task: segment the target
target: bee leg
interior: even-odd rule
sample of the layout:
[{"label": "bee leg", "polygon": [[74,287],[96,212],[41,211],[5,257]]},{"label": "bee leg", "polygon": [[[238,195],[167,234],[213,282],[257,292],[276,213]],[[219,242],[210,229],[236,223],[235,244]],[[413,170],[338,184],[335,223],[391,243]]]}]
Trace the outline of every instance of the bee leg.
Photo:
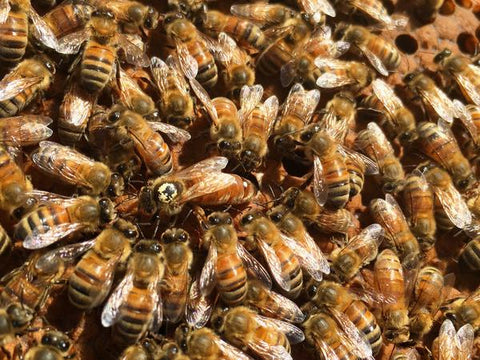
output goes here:
[{"label": "bee leg", "polygon": [[11,360],[12,358],[12,356],[8,350],[2,345],[0,348],[2,353],[6,356],[6,359]]}]

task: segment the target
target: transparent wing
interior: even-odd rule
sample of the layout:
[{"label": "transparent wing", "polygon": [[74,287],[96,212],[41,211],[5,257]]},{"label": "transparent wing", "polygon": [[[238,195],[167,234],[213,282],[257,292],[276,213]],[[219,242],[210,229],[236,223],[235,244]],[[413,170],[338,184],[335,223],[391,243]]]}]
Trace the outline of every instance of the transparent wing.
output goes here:
[{"label": "transparent wing", "polygon": [[53,121],[49,117],[37,115],[25,115],[9,118],[5,118],[0,121],[0,142],[10,145],[14,145],[25,146],[37,144],[37,143],[50,137],[54,132],[47,126]]},{"label": "transparent wing", "polygon": [[255,108],[260,102],[263,95],[263,85],[256,85],[250,86],[244,85],[241,90],[240,95],[240,100],[241,108],[239,112],[239,117],[242,123],[243,124]]},{"label": "transparent wing", "polygon": [[473,349],[475,336],[473,327],[469,323],[461,327],[457,332],[456,338],[457,342],[457,348],[458,360],[468,360],[473,358]]},{"label": "transparent wing", "polygon": [[88,29],[84,29],[70,34],[69,34],[61,38],[57,41],[56,52],[63,54],[77,54],[80,50],[82,44],[88,40],[90,36],[90,33]]},{"label": "transparent wing", "polygon": [[456,109],[451,99],[441,90],[436,86],[432,86],[434,87],[429,87],[429,89],[425,91],[419,89],[420,96],[422,97],[437,114],[440,118],[446,121],[450,124],[453,122],[454,117],[456,117]]},{"label": "transparent wing", "polygon": [[454,98],[453,103],[453,104],[456,110],[456,116],[462,123],[469,133],[471,137],[475,142],[476,140],[478,135],[476,134],[478,133],[477,128],[474,121],[473,122],[472,116],[465,105],[460,101]]},{"label": "transparent wing", "polygon": [[192,284],[189,293],[185,310],[185,318],[187,323],[190,327],[197,328],[201,328],[205,326],[208,322],[211,316],[214,306],[214,302],[210,297],[202,295],[199,287],[199,283],[196,279]]},{"label": "transparent wing", "polygon": [[152,75],[155,82],[161,94],[168,90],[168,77],[170,73],[170,69],[168,65],[161,59],[157,57],[152,57],[150,60],[151,64],[150,65]]},{"label": "transparent wing", "polygon": [[354,7],[367,14],[374,19],[379,22],[388,29],[395,29],[400,26],[403,22],[400,21],[396,22],[389,16],[387,10],[380,4],[376,2],[369,2],[358,0],[352,0],[351,3]]},{"label": "transparent wing", "polygon": [[218,40],[213,49],[215,58],[219,61],[223,63],[227,63],[233,61],[233,57],[235,50],[237,46],[236,42],[229,36],[226,33],[222,32],[218,34]]},{"label": "transparent wing", "polygon": [[253,341],[248,342],[247,346],[260,357],[265,360],[294,360],[290,354],[284,347],[279,345],[275,346],[271,345],[263,340],[256,339]]},{"label": "transparent wing", "polygon": [[283,87],[287,87],[294,81],[295,77],[297,74],[297,64],[295,58],[289,61],[281,67],[280,72],[280,77],[281,83]]},{"label": "transparent wing", "polygon": [[272,328],[276,330],[285,334],[291,344],[297,344],[305,340],[304,332],[294,325],[284,321],[267,317],[261,315],[255,314],[255,318],[258,324],[259,324],[263,327],[267,328]]},{"label": "transparent wing", "polygon": [[[138,97],[149,97],[140,87],[124,70],[120,68],[119,76],[117,76],[120,90],[120,99],[122,103],[126,105],[130,109],[134,109],[134,100]],[[117,81],[117,79],[114,80]]]},{"label": "transparent wing", "polygon": [[309,123],[314,112],[319,102],[320,98],[320,92],[318,89],[307,91],[306,92],[301,84],[297,83],[292,86],[289,93],[286,101],[283,107],[282,116],[286,116],[297,111],[301,112],[303,119],[304,123],[307,124]]},{"label": "transparent wing", "polygon": [[324,73],[318,77],[316,83],[318,87],[325,88],[335,88],[355,84],[355,79],[348,77],[346,73]]},{"label": "transparent wing", "polygon": [[207,91],[203,87],[195,78],[190,79],[190,84],[193,91],[204,107],[209,115],[212,122],[217,126],[219,122],[217,112],[211,101],[210,97]]},{"label": "transparent wing", "polygon": [[234,15],[241,17],[245,17],[252,21],[260,23],[260,24],[269,26],[278,24],[278,21],[271,16],[271,12],[276,10],[279,4],[268,4],[264,2],[258,2],[260,3],[248,4],[235,4],[230,7],[230,12]]},{"label": "transparent wing", "polygon": [[313,188],[316,200],[322,206],[325,204],[328,198],[328,189],[325,180],[323,171],[323,167],[320,159],[318,156],[314,156],[313,184]]},{"label": "transparent wing", "polygon": [[176,39],[175,38],[176,49],[180,67],[187,79],[193,79],[197,76],[198,70],[198,64],[196,59],[190,54],[188,49],[184,43]]},{"label": "transparent wing", "polygon": [[132,42],[125,36],[121,34],[117,34],[119,47],[123,49],[124,55],[127,62],[133,65],[144,67],[148,67],[150,64],[150,58],[146,55],[145,51]]},{"label": "transparent wing", "polygon": [[33,8],[29,8],[29,18],[33,25],[32,30],[34,37],[38,39],[41,43],[52,49],[56,49],[58,45],[57,38],[52,30],[47,24],[38,14]]},{"label": "transparent wing", "polygon": [[306,229],[301,236],[300,242],[303,244],[305,249],[313,256],[316,261],[319,270],[326,274],[330,274],[330,267],[327,260],[325,256],[320,249],[315,241]]},{"label": "transparent wing", "polygon": [[11,8],[9,0],[0,0],[0,24],[1,24],[5,23],[7,19],[10,12]]},{"label": "transparent wing", "polygon": [[287,292],[291,290],[291,286],[288,280],[288,275],[283,274],[281,262],[277,255],[272,247],[264,241],[260,240],[257,243],[263,256],[269,267],[271,274],[280,287]]},{"label": "transparent wing", "polygon": [[228,187],[236,182],[235,175],[219,172],[216,173],[212,172],[203,174],[203,179],[199,181],[184,191],[182,198],[182,202],[186,202],[198,197],[220,191]]},{"label": "transparent wing", "polygon": [[227,360],[252,360],[252,358],[236,348],[226,342],[218,337],[215,337],[215,343],[218,347],[225,358]]},{"label": "transparent wing", "polygon": [[351,238],[351,239],[339,253],[338,256],[340,256],[344,251],[347,252],[354,251],[361,248],[366,247],[372,248],[370,252],[361,252],[364,256],[362,263],[371,261],[376,258],[377,253],[380,245],[383,240],[384,233],[384,229],[380,225],[375,223],[370,225],[362,230],[359,234]]},{"label": "transparent wing", "polygon": [[440,330],[438,339],[439,353],[446,359],[457,359],[457,351],[455,342],[456,338],[456,332],[453,323],[449,320],[445,320],[442,324]]},{"label": "transparent wing", "polygon": [[39,259],[45,259],[49,264],[55,258],[59,258],[65,261],[71,261],[84,253],[89,250],[95,245],[96,239],[91,239],[93,240],[86,241],[79,243],[72,244],[57,248],[42,255]]},{"label": "transparent wing", "polygon": [[322,339],[317,336],[314,335],[315,342],[316,348],[320,350],[324,359],[335,360],[340,360],[338,356],[332,348]]},{"label": "transparent wing", "polygon": [[161,132],[168,136],[171,141],[175,143],[184,143],[190,140],[191,136],[189,132],[169,124],[156,121],[148,121],[148,123],[152,128],[153,130]]},{"label": "transparent wing", "polygon": [[124,302],[129,293],[134,286],[133,281],[134,275],[133,270],[130,266],[125,276],[112,293],[105,305],[102,311],[101,318],[101,322],[104,327],[110,327],[116,322],[119,312],[121,306]]},{"label": "transparent wing", "polygon": [[209,249],[207,257],[204,266],[203,266],[199,280],[199,289],[201,294],[205,296],[211,293],[216,282],[216,273],[217,251],[215,245],[211,243]]},{"label": "transparent wing", "polygon": [[36,228],[33,230],[31,234],[27,235],[23,241],[23,247],[31,250],[38,249],[46,247],[75,232],[82,230],[86,225],[82,223],[64,223],[56,225],[48,231],[42,233],[39,231],[44,231]]},{"label": "transparent wing", "polygon": [[93,107],[96,100],[96,96],[90,93],[86,93],[82,89],[77,81],[70,81],[61,106],[60,109],[62,120],[67,123],[79,128],[84,128],[86,125],[92,112]]},{"label": "transparent wing", "polygon": [[184,75],[181,70],[178,59],[176,56],[170,55],[166,60],[167,65],[170,69],[174,83],[175,83],[177,88],[186,96],[190,95],[189,91],[190,87],[185,79]]},{"label": "transparent wing", "polygon": [[268,273],[262,265],[239,243],[237,243],[237,252],[241,259],[247,271],[260,281],[270,290],[272,286],[272,282],[270,277]]},{"label": "transparent wing", "polygon": [[318,13],[322,13],[327,15],[331,17],[335,17],[336,13],[334,7],[326,0],[298,0],[298,3],[302,6],[306,13],[316,18]]},{"label": "transparent wing", "polygon": [[[453,74],[458,83],[475,105],[480,105],[480,94],[477,88],[474,83],[472,83],[469,77],[465,76],[463,72],[458,72]],[[471,64],[469,68],[476,76],[480,76],[480,70],[476,66]]]},{"label": "transparent wing", "polygon": [[174,174],[176,179],[189,179],[203,177],[207,173],[218,173],[227,166],[228,162],[227,158],[220,156],[214,156],[201,161]]},{"label": "transparent wing", "polygon": [[[369,132],[368,141],[375,142],[379,145],[375,146],[370,146],[370,147],[374,153],[373,160],[378,164],[382,158],[382,154],[379,153],[379,149],[382,149],[382,152],[394,152],[391,144],[388,140],[381,128],[374,122],[370,122],[367,126],[367,131]],[[361,150],[369,146],[369,144],[361,142],[356,142],[356,145],[360,145],[357,147]]]},{"label": "transparent wing", "polygon": [[377,97],[385,107],[391,116],[398,110],[404,107],[402,102],[396,95],[391,87],[387,83],[380,79],[375,79],[372,83],[372,87],[373,91]]},{"label": "transparent wing", "polygon": [[273,126],[277,117],[278,112],[279,108],[279,102],[278,98],[274,95],[272,96],[271,96],[266,100],[262,106],[263,107],[263,111],[265,115],[266,127],[268,136],[270,135],[272,130],[273,130]]},{"label": "transparent wing", "polygon": [[159,331],[163,321],[163,303],[162,299],[160,295],[160,291],[159,286],[161,278],[158,270],[156,277],[157,277],[156,281],[152,281],[149,285],[148,289],[150,294],[152,294],[153,299],[154,309],[152,316],[152,320],[149,327],[149,330],[155,333]]},{"label": "transparent wing", "polygon": [[12,79],[12,75],[11,77],[9,73],[0,83],[0,101],[8,100],[16,96],[25,90],[41,82],[43,77],[24,77],[16,79]]},{"label": "transparent wing", "polygon": [[466,203],[463,199],[461,195],[452,183],[449,184],[446,190],[444,190],[434,186],[433,189],[435,194],[442,205],[445,212],[454,225],[460,229],[464,228],[472,222],[472,215]]},{"label": "transparent wing", "polygon": [[380,58],[368,48],[366,46],[358,45],[359,48],[362,52],[365,55],[372,65],[378,72],[384,76],[388,76],[388,71],[387,69]]},{"label": "transparent wing", "polygon": [[365,168],[364,175],[375,175],[379,173],[379,169],[377,163],[366,156],[357,152],[351,150],[342,146],[339,147],[341,152],[345,154],[351,162],[356,164],[360,168]]}]

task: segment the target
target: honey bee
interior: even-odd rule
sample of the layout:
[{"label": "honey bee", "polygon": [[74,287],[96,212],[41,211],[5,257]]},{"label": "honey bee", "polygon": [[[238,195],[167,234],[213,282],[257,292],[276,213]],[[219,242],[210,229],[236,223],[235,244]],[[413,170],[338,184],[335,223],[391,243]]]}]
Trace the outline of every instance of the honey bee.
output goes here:
[{"label": "honey bee", "polygon": [[190,134],[186,131],[165,123],[154,121],[148,121],[141,115],[132,111],[120,109],[111,112],[108,118],[116,129],[117,135],[120,138],[128,137],[133,143],[135,150],[152,174],[159,176],[167,174],[171,172],[173,167],[171,151],[167,144],[162,137],[157,131],[163,132],[175,142],[184,143],[190,139]]},{"label": "honey bee", "polygon": [[179,68],[173,58],[169,57],[166,63],[156,57],[151,57],[151,70],[155,83],[158,87],[160,99],[159,109],[161,114],[165,121],[175,126],[183,128],[189,127],[192,123],[195,117],[195,111],[192,97],[189,93],[189,86]]},{"label": "honey bee", "polygon": [[443,301],[443,292],[445,284],[444,276],[437,268],[430,266],[426,266],[421,269],[418,274],[415,282],[413,291],[409,306],[410,320],[410,334],[413,339],[422,339],[425,335],[429,333],[432,327],[435,314]]},{"label": "honey bee", "polygon": [[383,38],[370,32],[367,28],[361,26],[340,24],[335,31],[335,37],[349,43],[364,55],[375,69],[383,76],[388,76],[389,71],[394,71],[400,65],[401,59],[401,54],[394,44],[389,42]]},{"label": "honey bee", "polygon": [[377,163],[380,174],[382,186],[382,190],[386,193],[395,193],[400,192],[405,183],[405,174],[402,166],[399,160],[395,155],[394,149],[379,126],[375,122],[370,122],[367,126],[367,128],[359,133],[355,142],[355,147]]},{"label": "honey bee", "polygon": [[369,342],[360,341],[363,355],[372,354],[377,355],[382,346],[382,332],[375,318],[366,305],[340,284],[328,281],[324,281],[319,286],[311,285],[307,287],[307,291],[312,298],[313,304],[318,307],[327,309],[335,319],[347,329],[351,327],[348,323],[356,327],[361,334],[357,334],[355,338],[364,338]]},{"label": "honey bee", "polygon": [[349,48],[350,44],[342,41],[334,42],[331,38],[331,27],[324,26],[315,31],[307,41],[303,45],[296,48],[293,53],[293,58],[281,67],[281,82],[284,87],[288,86],[294,81],[304,83],[307,87],[311,88],[315,87],[316,79],[321,75],[321,71],[315,64],[315,59],[319,57],[324,59],[337,58],[346,52]]},{"label": "honey bee", "polygon": [[101,304],[107,296],[113,283],[115,272],[119,265],[125,263],[131,252],[131,243],[138,235],[136,227],[120,218],[113,226],[102,231],[94,241],[94,245],[92,249],[82,257],[75,267],[72,274],[69,279],[68,294],[70,302],[80,309],[91,309]]},{"label": "honey bee", "polygon": [[434,212],[434,199],[433,192],[423,174],[419,173],[417,170],[406,176],[405,185],[403,192],[403,199],[405,214],[412,232],[417,238],[422,249],[427,249],[434,245],[436,240],[435,236],[436,232],[436,224]]},{"label": "honey bee", "polygon": [[164,255],[162,246],[156,241],[150,240],[141,240],[135,245],[133,255],[129,258],[127,273],[111,295],[103,309],[101,319],[103,327],[113,326],[113,335],[114,342],[129,345],[135,343],[149,330],[156,332],[162,323],[162,300],[158,290],[164,274]]},{"label": "honey bee", "polygon": [[171,216],[178,214],[186,203],[190,203],[205,206],[213,206],[227,204],[239,204],[248,202],[256,195],[257,191],[256,187],[249,181],[237,175],[233,174],[222,173],[221,171],[227,164],[228,160],[223,157],[211,157],[187,168],[159,178],[149,181],[146,187],[143,187],[140,192],[139,210],[152,214],[158,211]]},{"label": "honey bee", "polygon": [[315,65],[320,69],[321,75],[317,78],[316,83],[317,87],[329,89],[344,87],[350,87],[354,89],[360,89],[368,86],[375,77],[374,72],[366,65],[360,62],[352,61],[347,61],[317,57],[314,61]]},{"label": "honey bee", "polygon": [[262,359],[273,359],[277,360],[284,359],[292,359],[290,352],[290,344],[295,344],[304,340],[304,334],[300,329],[289,323],[279,320],[266,317],[259,315],[253,310],[243,306],[238,306],[225,311],[216,313],[212,318],[212,323],[215,330],[221,334],[230,343],[238,347],[242,350],[251,352]]},{"label": "honey bee", "polygon": [[159,344],[153,339],[148,338],[144,338],[135,344],[131,345],[125,349],[119,359],[120,360],[138,360],[136,359],[148,360],[161,359],[161,349]]},{"label": "honey bee", "polygon": [[435,339],[432,347],[434,360],[447,360],[451,359],[466,360],[473,358],[474,337],[475,337],[472,327],[469,324],[462,326],[457,332],[452,322],[447,319],[442,324],[440,328],[438,339]]},{"label": "honey bee", "polygon": [[327,15],[331,17],[336,17],[336,12],[334,8],[328,0],[297,0],[298,6],[305,12],[311,23],[317,24],[324,20],[324,15]]},{"label": "honey bee", "polygon": [[[38,14],[32,6],[30,0],[2,0],[0,3],[0,61],[12,65],[20,62],[24,55],[27,47],[29,34],[33,35],[37,39],[43,44],[53,49],[57,47],[57,40],[54,34],[50,28]],[[28,25],[30,20],[32,26]]]},{"label": "honey bee", "polygon": [[0,124],[0,142],[7,145],[14,146],[27,146],[34,145],[50,137],[54,132],[47,126],[52,123],[52,119],[48,117],[39,115],[24,115],[8,118],[4,118]]},{"label": "honey bee", "polygon": [[75,198],[65,198],[58,195],[46,193],[40,201],[40,206],[34,210],[26,214],[16,225],[14,231],[14,238],[23,241],[24,248],[29,249],[37,249],[46,247],[54,243],[71,234],[81,232],[90,233],[95,231],[101,226],[112,221],[116,215],[113,203],[108,198],[96,198],[88,196],[83,196]]},{"label": "honey bee", "polygon": [[348,210],[342,209],[331,211],[323,209],[318,203],[313,193],[305,190],[301,191],[300,189],[291,187],[282,196],[282,201],[292,212],[292,213],[300,218],[308,224],[316,224],[321,231],[329,232],[347,234],[354,225],[354,220],[351,214]]},{"label": "honey bee", "polygon": [[269,46],[264,49],[256,59],[256,69],[266,76],[273,76],[280,72],[281,72],[282,67],[289,63],[293,60],[294,50],[298,45],[294,42],[302,43],[298,38],[289,42],[289,37],[295,38],[295,25],[280,27],[274,34],[267,38]]},{"label": "honey bee", "polygon": [[76,54],[82,49],[81,57],[79,57],[79,69],[78,71],[80,84],[84,89],[93,94],[99,94],[108,83],[116,71],[115,66],[117,59],[119,49],[122,49],[126,60],[131,64],[143,67],[149,66],[149,58],[141,49],[131,42],[122,34],[118,33],[118,26],[115,21],[113,13],[104,9],[95,11],[91,14],[91,18],[84,29],[70,34],[63,37],[58,41],[57,52],[64,54]]},{"label": "honey bee", "polygon": [[473,330],[477,333],[480,328],[480,309],[479,307],[480,291],[477,289],[468,296],[461,295],[446,302],[441,308],[446,318],[451,320],[457,327],[460,327],[468,324],[473,327]]},{"label": "honey bee", "polygon": [[248,289],[244,304],[254,308],[262,315],[294,323],[301,323],[305,318],[305,316],[297,305],[293,301],[269,289],[260,280],[254,279],[249,279],[247,283]]},{"label": "honey bee", "polygon": [[21,111],[35,99],[39,95],[44,91],[49,88],[53,80],[53,76],[55,72],[55,67],[52,61],[44,55],[37,55],[31,58],[23,60],[14,68],[8,73],[4,77],[0,82],[0,117],[4,118],[14,116]]},{"label": "honey bee", "polygon": [[60,360],[67,359],[78,360],[80,358],[71,339],[65,334],[59,331],[53,330],[47,330],[41,338],[40,344],[29,349],[24,356],[24,360],[34,360],[40,358],[49,358],[53,360]]},{"label": "honey bee", "polygon": [[279,25],[294,17],[298,16],[298,12],[293,9],[282,4],[252,3],[254,4],[235,4],[230,7],[230,12],[234,15],[248,19],[256,23],[260,23],[266,26]]},{"label": "honey bee", "polygon": [[424,170],[424,175],[428,183],[432,189],[435,195],[435,215],[437,222],[437,226],[442,229],[447,230],[451,229],[455,226],[462,230],[472,223],[472,215],[465,201],[459,192],[455,187],[448,173],[436,166],[431,166]]},{"label": "honey bee", "polygon": [[391,133],[403,143],[411,143],[416,140],[418,136],[416,132],[416,124],[414,115],[405,106],[401,100],[394,92],[389,85],[380,79],[376,79],[372,83],[373,94],[363,100],[363,106],[374,111],[379,112],[383,115],[382,124],[386,126],[387,130]]},{"label": "honey bee", "polygon": [[455,81],[459,87],[462,93],[469,103],[480,105],[480,84],[477,84],[477,78],[480,74],[480,69],[472,63],[470,59],[464,56],[458,55],[453,55],[450,49],[445,49],[435,56],[434,61],[439,64],[441,71],[447,74],[447,76]]},{"label": "honey bee", "polygon": [[386,298],[391,298],[395,300],[388,302],[386,301],[382,302],[382,311],[384,335],[387,341],[397,344],[406,342],[410,338],[408,311],[405,295],[405,281],[403,269],[399,259],[395,253],[389,249],[384,249],[378,256],[374,266],[375,281],[378,292]]},{"label": "honey bee", "polygon": [[177,327],[175,335],[177,342],[181,347],[189,356],[193,360],[213,360],[217,359],[226,360],[250,360],[251,358],[233,346],[223,340],[212,330],[206,327],[190,331],[187,326],[184,325]]},{"label": "honey bee", "polygon": [[2,352],[5,353],[4,346],[15,340],[16,335],[22,334],[29,326],[33,320],[35,314],[33,310],[28,308],[27,306],[19,302],[12,302],[0,308],[0,319],[1,323],[0,332],[0,345],[2,348]]},{"label": "honey bee", "polygon": [[459,257],[459,262],[465,267],[471,271],[480,271],[480,259],[478,255],[480,248],[480,238],[476,237],[469,242],[464,248],[461,253]]},{"label": "honey bee", "polygon": [[31,309],[36,311],[40,310],[49,296],[52,286],[56,284],[63,276],[69,263],[89,249],[93,246],[93,241],[85,241],[85,242],[73,244],[58,248],[42,254],[38,252],[32,254],[25,264],[5,275],[0,281],[4,286],[1,295],[2,300],[7,302],[20,301]]},{"label": "honey bee", "polygon": [[84,188],[89,195],[98,195],[102,193],[106,193],[117,196],[121,194],[123,190],[123,179],[117,174],[113,174],[107,166],[103,163],[94,161],[75,150],[69,147],[60,145],[56,143],[48,141],[42,141],[39,145],[39,149],[32,156],[32,160],[39,168],[52,175],[70,184]]},{"label": "honey bee", "polygon": [[429,157],[439,164],[450,173],[457,188],[464,191],[473,181],[474,177],[469,161],[464,157],[454,136],[448,127],[443,121],[439,121],[438,125],[430,122],[422,122],[418,124],[417,128],[421,150]]},{"label": "honey bee", "polygon": [[59,4],[46,13],[42,18],[51,30],[57,39],[59,39],[82,28],[89,20],[94,8],[89,0],[74,0],[70,1],[64,1]]},{"label": "honey bee", "polygon": [[174,41],[176,48],[178,57],[181,67],[188,79],[196,78],[201,85],[208,88],[214,87],[218,79],[218,70],[214,59],[208,48],[205,36],[200,33],[192,22],[185,18],[183,14],[177,12],[173,12],[165,15],[163,22],[164,28],[168,38]]},{"label": "honey bee", "polygon": [[222,300],[229,305],[236,305],[240,304],[244,301],[247,294],[247,271],[250,271],[270,288],[271,282],[269,275],[256,259],[248,253],[244,247],[238,241],[237,234],[235,229],[232,224],[232,219],[228,213],[213,212],[207,219],[209,227],[203,238],[205,244],[208,244],[209,248],[208,255],[202,270],[199,282],[199,288],[202,294],[208,295],[215,285]]},{"label": "honey bee", "polygon": [[145,33],[145,30],[153,30],[158,26],[159,18],[158,12],[151,6],[145,5],[137,1],[123,0],[117,0],[106,2],[95,0],[93,2],[96,6],[105,8],[113,13],[117,22],[121,23],[123,32],[134,34],[140,32]]},{"label": "honey bee", "polygon": [[320,100],[320,91],[316,89],[314,90],[306,91],[301,84],[293,85],[283,106],[282,112],[274,127],[274,142],[277,147],[285,156],[293,152],[299,139],[300,130],[304,128],[312,119],[313,114]]},{"label": "honey bee", "polygon": [[360,232],[359,234],[350,239],[348,243],[340,249],[336,250],[331,254],[332,264],[332,268],[336,275],[343,281],[347,281],[354,277],[363,266],[365,266],[375,259],[378,253],[378,249],[383,239],[384,231],[382,227],[378,224],[371,224]]},{"label": "honey bee", "polygon": [[165,231],[161,237],[161,242],[164,248],[165,268],[163,279],[161,285],[161,296],[164,301],[164,311],[166,320],[172,323],[178,323],[184,315],[191,278],[189,272],[193,259],[193,253],[189,246],[190,235],[184,230],[179,228],[173,228]]}]

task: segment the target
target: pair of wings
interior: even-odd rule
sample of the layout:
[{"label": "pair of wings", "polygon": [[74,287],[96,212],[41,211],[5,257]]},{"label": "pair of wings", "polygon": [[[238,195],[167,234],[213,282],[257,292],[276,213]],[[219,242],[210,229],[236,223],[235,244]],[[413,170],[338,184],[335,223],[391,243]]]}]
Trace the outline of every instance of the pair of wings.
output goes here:
[{"label": "pair of wings", "polygon": [[369,70],[364,64],[352,61],[347,61],[336,59],[327,59],[322,57],[318,57],[314,60],[314,64],[323,72],[317,79],[316,84],[321,88],[325,88],[329,89],[358,84],[358,80],[350,74],[350,69],[353,67],[365,67],[365,72]]},{"label": "pair of wings", "polygon": [[185,97],[190,97],[189,90],[189,86],[181,70],[177,59],[170,55],[166,60],[166,62],[157,57],[152,57],[150,66],[154,81],[158,88],[160,96],[167,94],[171,91],[172,81],[175,88]]},{"label": "pair of wings", "polygon": [[373,1],[351,0],[347,0],[348,5],[366,14],[378,22],[378,26],[384,29],[389,30],[399,30],[405,27],[408,22],[408,18],[402,16],[392,17],[388,14],[387,10],[379,0]]},{"label": "pair of wings", "polygon": [[50,137],[54,133],[48,126],[52,123],[52,119],[48,117],[39,115],[23,115],[18,117],[3,118],[0,124],[0,142],[12,146],[20,147],[34,145]]},{"label": "pair of wings", "polygon": [[467,324],[463,326],[457,331],[451,321],[447,319],[443,323],[440,329],[438,340],[438,346],[439,360],[448,360],[452,359],[461,360],[467,360],[472,358],[473,354],[474,338],[475,338],[474,331],[471,325]]}]

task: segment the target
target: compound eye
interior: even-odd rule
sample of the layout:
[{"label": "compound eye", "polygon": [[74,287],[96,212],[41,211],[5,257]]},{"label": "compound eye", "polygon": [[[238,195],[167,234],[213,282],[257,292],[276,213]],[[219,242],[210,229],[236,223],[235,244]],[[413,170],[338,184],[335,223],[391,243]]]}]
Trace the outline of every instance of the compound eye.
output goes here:
[{"label": "compound eye", "polygon": [[41,340],[41,343],[44,345],[50,345],[52,343],[52,339],[50,335],[44,335]]},{"label": "compound eye", "polygon": [[244,216],[241,221],[242,225],[246,225],[251,223],[252,222],[254,218],[253,214],[248,214]]},{"label": "compound eye", "polygon": [[184,242],[187,240],[187,235],[184,233],[183,233],[179,235],[178,239],[179,241]]},{"label": "compound eye", "polygon": [[217,216],[210,216],[209,219],[209,223],[213,225],[217,225],[220,224],[221,221],[219,217]]},{"label": "compound eye", "polygon": [[282,214],[278,212],[276,213],[274,213],[270,215],[270,217],[272,221],[277,222],[281,221],[282,217]]},{"label": "compound eye", "polygon": [[118,121],[120,119],[121,115],[120,111],[115,111],[113,112],[109,115],[108,120],[113,123],[114,122]]},{"label": "compound eye", "polygon": [[310,299],[314,298],[317,293],[318,287],[315,285],[311,285],[307,290],[307,295]]},{"label": "compound eye", "polygon": [[69,349],[70,345],[71,344],[67,341],[63,341],[63,340],[58,344],[58,348],[63,352],[67,351]]},{"label": "compound eye", "polygon": [[302,136],[300,137],[303,142],[308,142],[313,137],[313,133],[311,131],[307,131],[300,135]]}]

